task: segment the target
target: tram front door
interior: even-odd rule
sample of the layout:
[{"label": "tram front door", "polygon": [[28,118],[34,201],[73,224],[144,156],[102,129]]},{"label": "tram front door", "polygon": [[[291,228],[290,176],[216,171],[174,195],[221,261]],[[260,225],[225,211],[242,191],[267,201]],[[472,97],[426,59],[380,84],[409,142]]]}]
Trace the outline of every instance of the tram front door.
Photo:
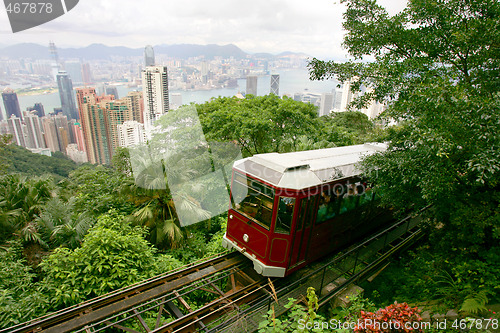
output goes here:
[{"label": "tram front door", "polygon": [[302,263],[306,260],[310,237],[315,202],[316,196],[309,196],[311,197],[302,198],[299,204],[299,213],[296,221],[296,225],[294,235],[289,267],[291,268]]}]

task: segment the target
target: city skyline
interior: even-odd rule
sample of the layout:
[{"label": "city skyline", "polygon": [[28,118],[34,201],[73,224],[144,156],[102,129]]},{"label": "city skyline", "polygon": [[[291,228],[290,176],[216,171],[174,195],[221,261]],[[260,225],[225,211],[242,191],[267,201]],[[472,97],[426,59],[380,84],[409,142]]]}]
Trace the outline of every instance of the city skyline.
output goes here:
[{"label": "city skyline", "polygon": [[[100,43],[112,46],[142,47],[146,45],[201,44],[236,45],[246,52],[252,53],[265,52],[276,54],[287,51],[307,54],[313,56],[326,58],[344,59],[347,53],[341,46],[344,33],[342,29],[342,14],[345,9],[345,5],[325,0],[315,0],[304,5],[303,1],[257,1],[242,8],[227,0],[212,2],[196,1],[188,4],[177,0],[166,2],[151,0],[147,2],[147,6],[130,1],[120,2],[120,6],[110,1],[96,1],[89,0],[81,2],[72,10],[65,15],[45,24],[16,34],[12,34],[5,9],[0,11],[0,31],[2,38],[0,46],[26,42],[39,42],[43,39],[52,40],[60,47],[81,47],[96,43]],[[380,4],[387,9],[390,14],[394,14],[404,8],[406,1],[392,0],[379,0]]]}]

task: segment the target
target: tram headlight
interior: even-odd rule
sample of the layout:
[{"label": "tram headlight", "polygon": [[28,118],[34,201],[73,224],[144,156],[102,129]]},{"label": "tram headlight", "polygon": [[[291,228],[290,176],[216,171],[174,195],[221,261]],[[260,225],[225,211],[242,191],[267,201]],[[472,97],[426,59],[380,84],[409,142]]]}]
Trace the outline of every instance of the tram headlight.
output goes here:
[{"label": "tram headlight", "polygon": [[244,234],[243,237],[244,242],[248,243],[249,239],[249,238],[248,234]]}]

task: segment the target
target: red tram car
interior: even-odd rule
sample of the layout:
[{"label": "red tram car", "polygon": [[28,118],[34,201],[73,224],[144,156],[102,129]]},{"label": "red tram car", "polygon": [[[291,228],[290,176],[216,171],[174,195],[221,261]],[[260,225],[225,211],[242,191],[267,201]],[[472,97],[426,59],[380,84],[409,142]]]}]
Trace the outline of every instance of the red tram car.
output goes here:
[{"label": "red tram car", "polygon": [[228,213],[227,230],[222,243],[225,248],[234,248],[253,261],[255,271],[265,276],[282,277],[348,244],[354,240],[368,233],[388,221],[383,218],[377,218],[380,212],[374,203],[375,194],[368,185],[361,180],[355,165],[364,156],[387,149],[381,144],[366,144],[359,145],[280,154],[274,153],[256,155],[235,162],[233,167],[231,191],[231,207]]}]

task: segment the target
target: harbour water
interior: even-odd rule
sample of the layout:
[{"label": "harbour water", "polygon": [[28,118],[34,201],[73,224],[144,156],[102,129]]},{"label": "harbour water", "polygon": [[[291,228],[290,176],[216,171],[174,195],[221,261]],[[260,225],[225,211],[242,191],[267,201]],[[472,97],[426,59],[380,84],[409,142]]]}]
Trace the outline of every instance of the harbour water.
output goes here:
[{"label": "harbour water", "polygon": [[[294,93],[301,93],[305,91],[313,93],[319,93],[332,92],[338,83],[334,81],[310,81],[308,71],[304,69],[293,69],[291,70],[279,70],[273,73],[280,74],[280,95],[288,94],[293,96]],[[233,96],[239,92],[245,92],[246,88],[246,79],[239,79],[237,88],[229,88],[206,90],[194,90],[190,91],[178,90],[173,90],[169,93],[181,93],[183,104],[198,103],[203,103],[219,96]],[[26,110],[26,108],[32,106],[36,103],[42,103],[45,109],[46,113],[52,112],[54,108],[60,107],[60,102],[59,95],[56,91],[55,93],[35,95],[22,95],[18,96],[21,110]],[[265,95],[270,93],[270,75],[258,76],[257,95]],[[125,85],[117,85],[119,97],[125,96],[129,91],[138,90],[138,87],[128,87]]]}]

